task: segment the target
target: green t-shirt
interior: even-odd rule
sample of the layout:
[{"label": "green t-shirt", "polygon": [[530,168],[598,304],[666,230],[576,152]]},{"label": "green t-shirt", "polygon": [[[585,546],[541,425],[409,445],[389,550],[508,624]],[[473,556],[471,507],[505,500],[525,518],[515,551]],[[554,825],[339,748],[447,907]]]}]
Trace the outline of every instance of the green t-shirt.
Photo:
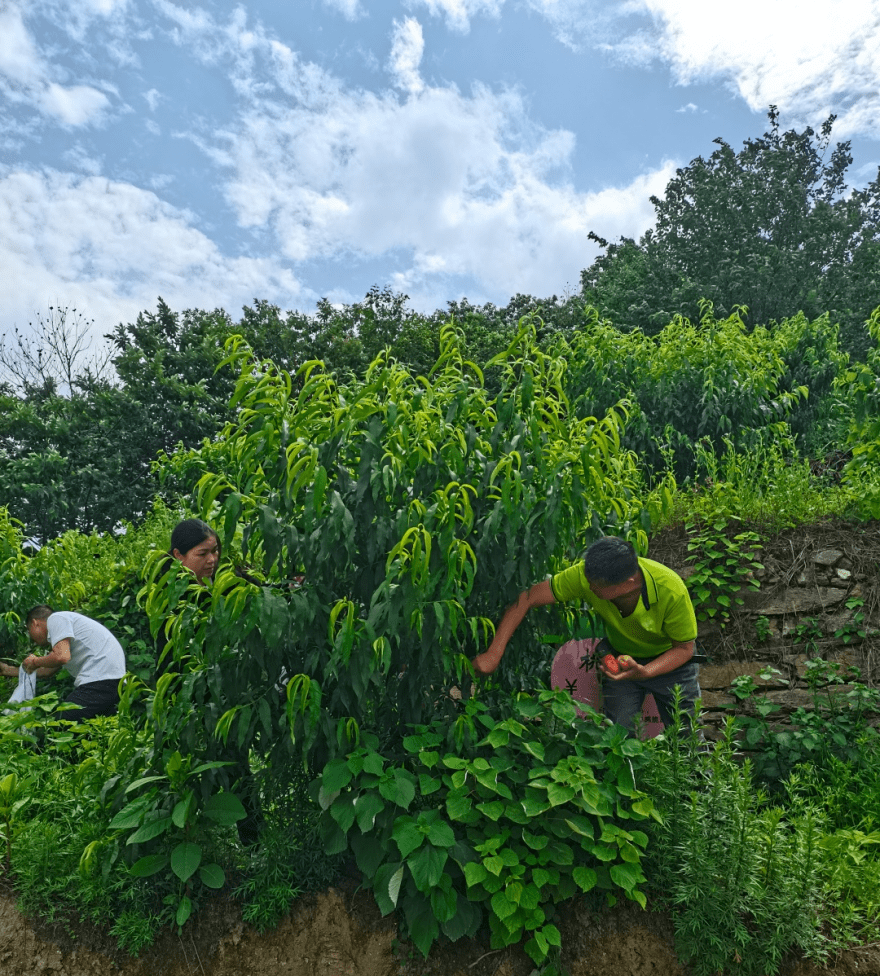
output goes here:
[{"label": "green t-shirt", "polygon": [[697,623],[691,599],[683,581],[674,571],[650,559],[639,558],[638,562],[644,581],[641,595],[635,610],[625,618],[612,602],[598,598],[588,586],[583,561],[553,576],[550,582],[553,594],[558,602],[582,600],[604,621],[609,641],[618,653],[627,653],[636,658],[653,658],[669,650],[673,644],[689,642],[697,637]]}]

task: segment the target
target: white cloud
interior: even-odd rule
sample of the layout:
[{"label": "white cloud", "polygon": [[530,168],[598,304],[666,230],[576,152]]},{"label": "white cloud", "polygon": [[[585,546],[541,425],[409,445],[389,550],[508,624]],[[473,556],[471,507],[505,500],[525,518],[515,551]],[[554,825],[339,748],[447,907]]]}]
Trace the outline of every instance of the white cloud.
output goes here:
[{"label": "white cloud", "polygon": [[880,0],[830,0],[810,8],[808,16],[802,4],[792,0],[768,4],[762,0],[744,0],[734,5],[708,5],[700,0],[642,0],[658,26],[660,50],[681,84],[726,77],[753,110],[764,111],[772,101],[789,114],[814,121],[835,111],[840,117],[836,132],[840,134],[855,131],[880,135]]},{"label": "white cloud", "polygon": [[424,6],[430,15],[445,18],[448,28],[464,33],[468,32],[470,28],[470,22],[473,17],[483,14],[498,18],[506,0],[408,0],[407,5],[411,7]]},{"label": "white cloud", "polygon": [[357,20],[363,13],[359,0],[323,0],[326,6],[339,12],[348,20]]},{"label": "white cloud", "polygon": [[143,96],[151,112],[155,113],[161,102],[165,100],[165,98],[156,88],[152,88],[144,93]]},{"label": "white cloud", "polygon": [[154,307],[159,294],[174,308],[224,306],[234,314],[243,304],[270,294],[293,304],[303,293],[293,274],[273,259],[236,258],[223,254],[215,244],[193,225],[191,214],[174,209],[151,192],[100,177],[77,177],[52,171],[39,172],[7,171],[0,179],[0,265],[15,288],[4,291],[0,332],[25,325],[46,304],[72,305],[96,320],[99,333],[120,321],[132,319],[141,310]]},{"label": "white cloud", "polygon": [[[880,0],[831,0],[805,7],[801,0],[743,0],[734,4],[710,4],[700,0],[520,0],[523,4],[546,20],[559,41],[578,51],[600,50],[631,64],[642,65],[658,60],[668,63],[680,85],[723,79],[757,112],[765,112],[770,104],[778,104],[791,124],[822,122],[831,112],[838,115],[835,135],[861,134],[880,138]],[[430,14],[443,17],[451,30],[467,31],[475,15],[499,16],[506,0],[407,0],[410,7],[426,8]]]},{"label": "white cloud", "polygon": [[53,117],[64,125],[79,126],[100,120],[110,104],[106,96],[94,87],[83,85],[65,87],[54,81],[52,67],[38,51],[24,23],[19,9],[11,5],[0,11],[0,91],[12,101],[30,104],[46,115]]},{"label": "white cloud", "polygon": [[421,26],[418,21],[408,17],[403,23],[394,22],[391,53],[389,61],[389,70],[394,77],[396,85],[400,88],[416,94],[423,89],[424,85],[419,73],[419,68],[424,50],[424,40]]},{"label": "white cloud", "polygon": [[595,252],[586,235],[592,229],[611,234],[640,234],[652,221],[649,193],[662,191],[672,174],[671,164],[629,187],[588,194],[575,190],[568,180],[575,141],[571,132],[546,130],[532,123],[518,93],[477,88],[468,97],[451,88],[424,87],[402,102],[394,96],[343,90],[324,74],[290,56],[284,85],[301,96],[294,104],[263,100],[244,113],[237,127],[224,133],[225,146],[211,149],[215,160],[231,170],[225,194],[243,226],[269,228],[276,236],[283,254],[293,262],[341,257],[393,258],[399,269],[395,282],[410,293],[460,277],[472,279],[495,298],[518,291],[548,294],[575,280]]},{"label": "white cloud", "polygon": [[[771,103],[779,106],[789,124],[816,124],[832,113],[839,115],[835,135],[859,134],[880,137],[880,0],[831,0],[805,8],[799,0],[743,0],[735,4],[708,4],[701,0],[631,0],[601,4],[594,0],[525,0],[531,8],[546,17],[560,40],[576,48],[596,48],[630,64],[645,65],[658,60],[668,63],[677,82],[682,85],[719,80],[726,81],[755,112],[765,112]],[[637,29],[626,21],[635,14],[650,17],[650,25]]]}]

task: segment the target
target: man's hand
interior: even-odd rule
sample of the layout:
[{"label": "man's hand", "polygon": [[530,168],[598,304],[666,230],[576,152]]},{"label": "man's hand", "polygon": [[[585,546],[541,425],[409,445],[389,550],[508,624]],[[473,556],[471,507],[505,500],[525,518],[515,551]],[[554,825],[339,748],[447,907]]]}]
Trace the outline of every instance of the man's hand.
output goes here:
[{"label": "man's hand", "polygon": [[598,664],[599,669],[607,680],[617,681],[626,680],[646,680],[649,676],[646,666],[638,663],[635,659],[628,655],[622,655],[615,659],[619,668],[616,672],[609,670],[601,659]]},{"label": "man's hand", "polygon": [[477,673],[487,675],[493,673],[497,668],[500,662],[501,656],[493,653],[490,649],[472,659],[472,665]]},{"label": "man's hand", "polygon": [[38,670],[42,666],[41,659],[32,654],[26,657],[22,663],[22,665],[27,673],[31,674]]}]

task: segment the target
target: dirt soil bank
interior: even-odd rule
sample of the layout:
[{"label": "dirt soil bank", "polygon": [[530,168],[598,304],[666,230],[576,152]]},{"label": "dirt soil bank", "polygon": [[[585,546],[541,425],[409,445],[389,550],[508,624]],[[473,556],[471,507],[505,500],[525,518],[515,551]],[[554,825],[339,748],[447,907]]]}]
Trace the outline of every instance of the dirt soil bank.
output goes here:
[{"label": "dirt soil bank", "polygon": [[[137,959],[125,958],[95,933],[79,932],[75,939],[68,933],[30,924],[17,910],[9,892],[0,894],[0,976],[246,976],[529,976],[535,967],[519,947],[494,952],[478,939],[437,946],[426,962],[408,943],[400,941],[393,921],[382,919],[368,894],[333,890],[300,900],[277,929],[261,934],[242,923],[235,905],[222,899],[203,910],[182,937],[168,935]],[[672,924],[665,914],[644,912],[629,903],[613,911],[594,915],[583,902],[574,902],[563,925],[564,962],[572,976],[687,976],[688,969],[679,964],[672,949]],[[825,969],[794,959],[784,968],[782,976],[880,976],[880,945],[844,954]]]}]

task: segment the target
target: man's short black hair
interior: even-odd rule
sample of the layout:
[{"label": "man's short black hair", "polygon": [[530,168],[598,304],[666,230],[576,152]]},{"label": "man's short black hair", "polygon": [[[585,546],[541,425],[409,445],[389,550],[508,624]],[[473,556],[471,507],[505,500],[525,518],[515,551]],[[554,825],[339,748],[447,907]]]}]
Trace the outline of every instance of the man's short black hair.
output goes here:
[{"label": "man's short black hair", "polygon": [[26,617],[26,626],[29,626],[33,620],[46,620],[54,611],[49,605],[36,605],[30,609]]},{"label": "man's short black hair", "polygon": [[613,585],[623,582],[635,575],[639,568],[637,555],[632,544],[618,537],[608,536],[599,539],[590,546],[585,555],[584,568],[586,579],[600,581]]}]

